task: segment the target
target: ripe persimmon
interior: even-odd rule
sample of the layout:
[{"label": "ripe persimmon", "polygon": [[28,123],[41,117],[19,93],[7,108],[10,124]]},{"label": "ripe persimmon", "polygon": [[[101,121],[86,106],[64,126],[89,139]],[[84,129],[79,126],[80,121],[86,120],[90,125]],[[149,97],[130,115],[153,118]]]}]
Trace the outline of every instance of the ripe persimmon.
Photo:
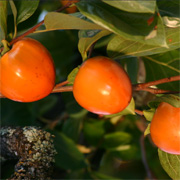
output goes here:
[{"label": "ripe persimmon", "polygon": [[106,57],[101,56],[97,56],[89,59],[84,62],[80,68],[75,78],[73,86],[73,93],[76,100],[82,107],[93,113],[105,115],[117,113],[123,110],[127,107],[131,100],[132,94],[132,87],[131,82],[127,74],[124,70],[118,63],[113,60]]},{"label": "ripe persimmon", "polygon": [[36,101],[48,95],[52,90],[54,86],[55,82],[55,69],[52,57],[46,48],[39,42],[33,39],[29,38],[25,38],[20,40],[14,44],[11,50],[4,54],[0,60],[0,92],[6,97],[12,100],[16,101],[25,102],[29,102]]},{"label": "ripe persimmon", "polygon": [[152,140],[157,147],[163,151],[172,154],[180,155],[180,108],[174,107],[171,105],[165,102],[162,102],[158,107],[155,113],[151,122],[150,128],[150,132]]}]

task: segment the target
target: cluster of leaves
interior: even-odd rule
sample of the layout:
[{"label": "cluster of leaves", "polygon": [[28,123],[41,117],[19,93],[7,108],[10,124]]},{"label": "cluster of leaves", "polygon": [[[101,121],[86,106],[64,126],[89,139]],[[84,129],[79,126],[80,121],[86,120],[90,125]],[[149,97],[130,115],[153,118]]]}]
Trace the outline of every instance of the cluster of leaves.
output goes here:
[{"label": "cluster of leaves", "polygon": [[[45,14],[44,25],[34,33],[28,35],[41,42],[49,50],[53,57],[55,64],[57,77],[56,82],[59,82],[67,78],[73,85],[73,80],[77,72],[76,68],[82,61],[87,59],[90,47],[96,42],[93,55],[103,55],[108,56],[118,61],[126,68],[132,83],[137,83],[143,78],[140,74],[141,69],[140,66],[143,61],[146,74],[145,80],[146,82],[172,76],[179,75],[179,37],[180,24],[179,11],[179,0],[159,0],[143,1],[139,0],[133,1],[122,1],[96,0],[86,1],[82,0],[75,4],[80,12],[71,14],[52,12],[60,6],[59,1],[43,2],[35,1],[0,1],[0,41],[3,39],[10,41],[17,35],[21,34],[37,23],[40,18]],[[139,126],[144,129],[148,123],[143,124],[142,118],[135,114],[135,104],[140,109],[147,109],[143,111],[146,119],[150,121],[158,103],[163,101],[167,102],[179,108],[179,98],[171,95],[158,97],[151,101],[147,107],[146,99],[153,99],[148,93],[142,94],[136,93],[129,106],[121,113],[111,116],[100,117],[90,113],[80,107],[75,101],[71,92],[66,93],[51,95],[39,101],[31,103],[24,104],[4,99],[1,100],[1,126],[24,126],[31,125],[40,126],[55,134],[55,144],[58,154],[56,158],[54,178],[93,179],[142,179],[146,177],[146,173],[142,161],[139,139],[142,135]],[[168,174],[172,179],[176,179],[180,178],[179,163],[179,156],[171,155],[159,150],[159,158],[158,160],[157,149],[153,147],[150,141],[146,139],[145,144],[147,148],[146,152],[149,165],[156,177],[162,179],[169,178],[160,165],[159,159],[163,167]],[[179,88],[179,82],[170,83],[157,86],[158,88],[177,91]],[[5,171],[2,178],[8,177],[11,172]],[[8,162],[4,162],[4,167],[11,166]],[[140,96],[140,103],[137,105],[136,101]],[[146,134],[150,133],[147,128]]]}]

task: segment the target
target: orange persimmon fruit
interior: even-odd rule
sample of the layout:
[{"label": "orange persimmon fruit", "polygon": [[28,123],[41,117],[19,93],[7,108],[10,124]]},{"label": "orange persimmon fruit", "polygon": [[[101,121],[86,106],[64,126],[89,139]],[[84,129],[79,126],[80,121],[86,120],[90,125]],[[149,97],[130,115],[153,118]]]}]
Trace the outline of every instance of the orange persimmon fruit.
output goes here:
[{"label": "orange persimmon fruit", "polygon": [[6,97],[12,100],[22,102],[29,102],[36,101],[45,97],[50,94],[55,84],[55,69],[53,60],[50,54],[46,48],[39,42],[33,39],[29,38],[24,38],[16,42],[13,46],[11,50],[4,54],[0,60],[0,92]]},{"label": "orange persimmon fruit", "polygon": [[84,62],[81,66],[75,78],[73,86],[73,94],[77,102],[84,108],[93,113],[98,114],[105,115],[114,114],[120,112],[126,108],[130,102],[132,97],[132,85],[130,80],[127,74],[122,67],[118,63],[113,60],[106,57],[101,56],[97,56],[89,59]]},{"label": "orange persimmon fruit", "polygon": [[156,110],[156,111],[151,122],[150,128],[150,132],[152,140],[157,147],[163,151],[172,154],[180,155],[180,108],[174,107],[171,105],[165,102],[162,102],[158,107]]}]

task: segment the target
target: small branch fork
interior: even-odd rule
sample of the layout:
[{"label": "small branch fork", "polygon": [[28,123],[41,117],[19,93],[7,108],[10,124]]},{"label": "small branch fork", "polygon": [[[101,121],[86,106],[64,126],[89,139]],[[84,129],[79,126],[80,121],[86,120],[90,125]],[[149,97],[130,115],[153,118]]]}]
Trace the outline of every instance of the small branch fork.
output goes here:
[{"label": "small branch fork", "polygon": [[[21,35],[12,40],[9,44],[10,46],[14,44],[16,42],[28,35],[32,33],[43,24],[44,24],[44,20],[43,20],[37,24],[33,27]],[[56,10],[55,12],[60,12],[67,8],[74,3],[70,2],[68,2],[66,5]],[[4,47],[3,47],[1,48],[0,49],[0,53],[3,51]]]},{"label": "small branch fork", "polygon": [[165,78],[158,80],[145,83],[137,84],[133,85],[133,90],[136,91],[147,91],[153,94],[175,94],[180,92],[178,91],[171,91],[159,89],[149,87],[152,86],[153,86],[165,83],[176,81],[180,81],[180,75],[178,76],[176,76]]}]

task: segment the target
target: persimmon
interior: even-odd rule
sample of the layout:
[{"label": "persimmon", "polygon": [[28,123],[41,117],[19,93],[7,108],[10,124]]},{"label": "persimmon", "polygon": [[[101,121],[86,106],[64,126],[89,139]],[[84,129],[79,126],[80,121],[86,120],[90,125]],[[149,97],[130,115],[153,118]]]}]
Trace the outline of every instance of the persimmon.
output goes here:
[{"label": "persimmon", "polygon": [[[75,13],[77,11],[77,7],[75,6],[71,6],[73,7],[66,8],[65,10],[68,14],[73,13]],[[64,7],[67,3],[71,2],[72,3],[76,3],[80,1],[78,0],[61,0],[61,3]]]},{"label": "persimmon", "polygon": [[127,107],[131,100],[132,94],[132,87],[131,82],[127,74],[122,67],[118,63],[113,60],[106,57],[101,56],[97,56],[89,59],[84,62],[81,66],[75,78],[73,86],[73,94],[77,102],[84,108],[93,113],[105,115],[117,113],[123,110]]},{"label": "persimmon", "polygon": [[39,42],[33,39],[29,38],[25,38],[20,40],[14,44],[11,50],[4,54],[0,60],[0,92],[6,97],[12,100],[16,101],[25,102],[29,102],[36,101],[43,98],[49,94],[52,90],[54,86],[55,82],[55,69],[52,57],[46,48]]},{"label": "persimmon", "polygon": [[158,107],[156,110],[156,111],[151,122],[150,128],[150,132],[152,140],[157,147],[163,151],[172,154],[180,155],[180,108],[174,107],[171,105],[165,102],[162,102]]}]

